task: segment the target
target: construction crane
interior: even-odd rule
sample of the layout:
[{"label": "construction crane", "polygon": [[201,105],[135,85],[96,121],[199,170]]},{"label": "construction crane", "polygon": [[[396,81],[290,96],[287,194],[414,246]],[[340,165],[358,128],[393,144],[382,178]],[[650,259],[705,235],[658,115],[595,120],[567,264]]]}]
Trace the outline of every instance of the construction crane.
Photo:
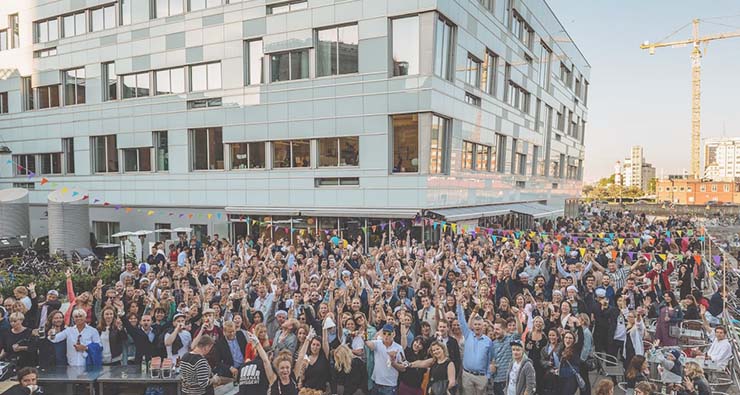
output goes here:
[{"label": "construction crane", "polygon": [[692,20],[693,30],[692,38],[676,41],[651,43],[646,41],[639,47],[642,49],[647,49],[650,55],[654,55],[656,48],[671,47],[683,47],[687,45],[693,45],[691,56],[692,70],[692,88],[691,137],[691,175],[695,178],[701,178],[700,160],[701,128],[701,62],[702,52],[700,48],[701,43],[705,45],[711,41],[737,37],[740,37],[740,31],[735,32],[714,34],[701,37],[699,35],[699,27],[700,19]]}]

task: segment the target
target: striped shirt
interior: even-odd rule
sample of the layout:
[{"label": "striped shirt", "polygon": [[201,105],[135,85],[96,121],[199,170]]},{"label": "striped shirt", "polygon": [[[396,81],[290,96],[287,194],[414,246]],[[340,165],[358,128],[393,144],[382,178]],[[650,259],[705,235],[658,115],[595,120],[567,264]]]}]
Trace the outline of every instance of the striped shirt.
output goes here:
[{"label": "striped shirt", "polygon": [[180,371],[182,383],[182,393],[189,395],[203,395],[213,393],[213,388],[209,382],[211,375],[211,369],[205,357],[201,355],[192,353],[188,353],[180,359]]},{"label": "striped shirt", "polygon": [[618,269],[614,272],[607,271],[605,274],[609,276],[614,282],[614,290],[620,290],[625,287],[626,280],[629,275],[630,271],[630,267],[623,267]]}]

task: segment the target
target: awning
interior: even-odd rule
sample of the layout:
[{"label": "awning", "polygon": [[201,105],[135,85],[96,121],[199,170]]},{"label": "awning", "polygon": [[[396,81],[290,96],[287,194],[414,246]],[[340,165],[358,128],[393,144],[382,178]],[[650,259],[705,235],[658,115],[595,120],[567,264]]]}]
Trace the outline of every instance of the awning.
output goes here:
[{"label": "awning", "polygon": [[420,211],[415,209],[381,208],[315,208],[299,209],[293,208],[239,207],[225,207],[226,214],[261,216],[279,216],[330,217],[349,217],[388,218],[401,218],[410,219],[415,218]]},{"label": "awning", "polygon": [[527,203],[514,203],[465,207],[433,209],[427,210],[427,213],[431,213],[447,221],[453,222],[474,219],[490,217],[514,213],[532,216],[534,218],[541,218],[562,215],[564,209],[533,202]]},{"label": "awning", "polygon": [[536,219],[539,218],[549,217],[562,215],[565,209],[538,203],[520,203],[513,206],[517,206],[511,210],[514,212],[529,215]]},{"label": "awning", "polygon": [[488,205],[465,207],[452,208],[432,209],[428,210],[428,212],[436,215],[447,221],[454,222],[464,220],[482,218],[508,214],[512,212],[512,210],[516,204],[499,204],[495,205]]}]

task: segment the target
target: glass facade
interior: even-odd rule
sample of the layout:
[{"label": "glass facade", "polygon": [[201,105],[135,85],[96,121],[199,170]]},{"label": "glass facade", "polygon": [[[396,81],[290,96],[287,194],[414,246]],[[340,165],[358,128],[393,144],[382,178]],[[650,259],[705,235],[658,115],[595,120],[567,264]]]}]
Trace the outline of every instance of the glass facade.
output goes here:
[{"label": "glass facade", "polygon": [[391,23],[392,29],[392,76],[414,75],[419,73],[420,54],[419,25],[419,17],[416,16],[393,19]]}]

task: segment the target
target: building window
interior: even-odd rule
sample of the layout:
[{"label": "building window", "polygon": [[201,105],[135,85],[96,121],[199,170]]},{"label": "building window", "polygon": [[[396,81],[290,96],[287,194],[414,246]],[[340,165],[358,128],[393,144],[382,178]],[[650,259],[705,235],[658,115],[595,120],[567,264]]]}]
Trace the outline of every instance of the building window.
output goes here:
[{"label": "building window", "polygon": [[717,186],[716,184],[712,184],[711,187],[711,192],[717,192]]},{"label": "building window", "polygon": [[39,109],[51,108],[55,107],[59,107],[60,103],[59,90],[59,84],[39,87],[36,88],[36,95],[39,99]]},{"label": "building window", "polygon": [[107,63],[103,63],[102,68],[102,81],[104,81],[103,96],[103,101],[117,100],[118,96],[118,78],[115,71],[115,62],[109,62]]},{"label": "building window", "polygon": [[586,105],[587,105],[588,93],[589,86],[589,82],[585,80],[584,81],[583,98],[583,104]]},{"label": "building window", "polygon": [[131,6],[131,0],[119,0],[120,14],[120,25],[130,25],[132,21],[131,18],[132,13]]},{"label": "building window", "polygon": [[21,92],[23,103],[23,111],[29,111],[35,109],[34,96],[34,90],[32,86],[31,76],[27,77],[21,77]]},{"label": "building window", "polygon": [[530,102],[531,98],[529,92],[528,92],[514,83],[509,81],[507,100],[508,104],[513,107],[517,108],[524,113],[529,113],[530,107]]},{"label": "building window", "polygon": [[245,50],[247,53],[247,76],[246,80],[248,85],[256,85],[264,83],[264,60],[263,43],[261,39],[245,42]]},{"label": "building window", "polygon": [[490,51],[486,51],[486,58],[483,67],[483,74],[481,80],[481,89],[490,95],[495,97],[496,87],[496,72],[498,60],[498,56]]},{"label": "building window", "polygon": [[211,107],[218,107],[222,106],[222,98],[218,98],[196,99],[187,101],[187,109],[195,109]]},{"label": "building window", "polygon": [[359,177],[340,177],[338,178],[315,178],[315,187],[323,187],[346,186],[359,186]]},{"label": "building window", "polygon": [[74,174],[75,172],[74,142],[74,138],[62,138],[62,148],[64,156],[65,164],[65,170],[66,174]]},{"label": "building window", "polygon": [[[171,232],[167,232],[167,231],[172,229],[170,223],[155,223],[155,229],[156,237],[157,242],[163,242],[168,241],[171,235]],[[162,232],[156,232],[157,231],[159,231],[162,230]]]},{"label": "building window", "polygon": [[158,18],[166,17],[174,15],[183,14],[184,12],[184,0],[155,0],[155,17]]},{"label": "building window", "polygon": [[527,48],[531,49],[534,37],[534,31],[524,19],[523,17],[514,11],[512,21],[512,32]]},{"label": "building window", "polygon": [[[155,72],[155,95],[159,95],[177,93],[185,93],[185,72],[183,67],[176,68],[163,70],[159,70]],[[219,78],[219,84],[220,82],[220,76]]]},{"label": "building window", "polygon": [[193,230],[192,237],[201,242],[205,242],[208,234],[208,229],[207,225],[199,224],[190,224],[190,228],[194,229]]},{"label": "building window", "polygon": [[481,105],[481,101],[480,97],[471,94],[467,92],[465,94],[465,102],[472,105],[480,107]]},{"label": "building window", "polygon": [[15,175],[20,176],[30,175],[32,173],[36,174],[36,160],[35,155],[31,154],[23,154],[19,155],[13,155],[13,161],[15,165]]},{"label": "building window", "polygon": [[13,182],[12,185],[13,188],[20,188],[30,190],[35,190],[35,183],[33,182]]},{"label": "building window", "polygon": [[196,65],[190,67],[190,91],[192,92],[209,90],[220,89],[222,85],[221,72],[221,63],[218,62]]},{"label": "building window", "polygon": [[34,24],[34,43],[43,43],[51,41],[58,40],[59,36],[59,28],[58,17],[36,22]]},{"label": "building window", "polygon": [[476,158],[474,166],[475,170],[480,171],[490,171],[490,157],[491,147],[484,145],[480,144],[476,144]]},{"label": "building window", "polygon": [[271,54],[270,57],[271,82],[295,80],[309,78],[309,49],[301,49],[282,53]]},{"label": "building window", "polygon": [[700,192],[706,192],[706,186],[704,185],[700,185]]},{"label": "building window", "polygon": [[64,79],[65,105],[85,104],[85,71],[84,67],[65,71],[63,73]]},{"label": "building window", "polygon": [[147,147],[142,147],[140,148],[133,148],[123,149],[124,172],[151,172],[151,148]]},{"label": "building window", "polygon": [[116,27],[116,4],[110,4],[108,5],[91,9],[91,31],[93,32]]},{"label": "building window", "polygon": [[192,170],[224,170],[224,151],[221,128],[200,128],[191,130],[191,148]]},{"label": "building window", "polygon": [[403,18],[393,19],[391,23],[392,31],[392,48],[393,76],[397,76],[414,75],[419,73],[419,53],[420,49],[419,28],[419,16],[412,16]]},{"label": "building window", "polygon": [[230,144],[231,154],[231,169],[261,169],[265,168],[265,142],[253,142],[251,143],[234,143]]},{"label": "building window", "polygon": [[119,170],[118,159],[117,140],[116,135],[108,135],[104,136],[95,136],[91,137],[91,143],[93,155],[93,171],[97,173],[117,173]]},{"label": "building window", "polygon": [[563,63],[561,61],[560,68],[560,79],[566,87],[570,88],[571,84],[572,74],[571,70]]},{"label": "building window", "polygon": [[450,123],[449,119],[435,115],[432,115],[430,150],[430,159],[429,172],[432,174],[443,174],[448,172],[447,158],[448,136],[449,125]]},{"label": "building window", "polygon": [[440,16],[437,17],[435,28],[435,41],[434,72],[437,76],[450,81],[453,79],[454,65],[455,41],[455,27],[452,23]]},{"label": "building window", "polygon": [[359,137],[353,136],[351,137],[329,138],[324,138],[318,139],[319,163],[319,167],[359,166]]},{"label": "building window", "polygon": [[267,6],[267,14],[279,14],[308,8],[308,0],[300,0],[298,1],[293,1],[277,4]]},{"label": "building window", "polygon": [[9,48],[17,48],[20,46],[19,23],[19,19],[18,14],[13,14],[8,17],[9,40],[10,38]]},{"label": "building window", "polygon": [[463,141],[462,156],[462,170],[473,170],[474,168],[475,144],[467,141]]},{"label": "building window", "polygon": [[729,184],[725,184],[723,187],[724,192],[730,192],[730,188]]},{"label": "building window", "polygon": [[0,113],[6,114],[9,113],[8,102],[8,92],[1,92],[0,95]]},{"label": "building window", "polygon": [[540,147],[535,145],[533,146],[532,155],[532,169],[531,174],[532,176],[536,176],[540,173],[539,164]]},{"label": "building window", "polygon": [[40,50],[38,50],[33,52],[33,57],[36,58],[44,58],[57,55],[57,51],[56,47],[51,47],[53,48],[48,48]]},{"label": "building window", "polygon": [[512,145],[512,166],[511,170],[512,174],[525,175],[526,173],[526,164],[527,156],[524,150],[524,143],[520,140],[514,139]]},{"label": "building window", "polygon": [[83,10],[76,13],[66,15],[62,17],[63,37],[71,37],[84,34],[87,32],[86,21],[86,11]]},{"label": "building window", "polygon": [[39,161],[39,166],[40,174],[45,175],[54,175],[63,174],[62,163],[62,153],[46,153],[38,155]]},{"label": "building window", "polygon": [[501,173],[505,172],[506,160],[505,162],[506,155],[507,137],[504,135],[497,135],[497,153],[496,164],[497,166],[496,170]]},{"label": "building window", "polygon": [[222,0],[189,0],[189,11],[195,11],[218,6],[222,5]]},{"label": "building window", "polygon": [[94,231],[95,239],[98,244],[117,244],[118,240],[113,237],[112,236],[120,231],[120,224],[117,222],[109,222],[93,221],[93,227]]},{"label": "building window", "polygon": [[154,131],[153,134],[153,139],[155,158],[155,171],[162,172],[169,171],[168,144],[168,131]]},{"label": "building window", "polygon": [[4,51],[8,49],[8,33],[7,29],[3,29],[5,30],[0,30],[0,51]]},{"label": "building window", "polygon": [[290,140],[286,141],[276,141],[272,143],[273,164],[273,168],[305,168],[310,167],[311,162],[310,147],[310,140]]},{"label": "building window", "polygon": [[358,57],[359,53],[358,38],[358,24],[322,29],[317,31],[316,62],[316,76],[319,77],[342,74],[356,73],[358,70]]},{"label": "building window", "polygon": [[404,115],[395,115],[391,117],[393,132],[393,173],[414,173],[419,171],[419,135],[418,114],[408,114]]},{"label": "building window", "polygon": [[479,87],[481,82],[481,76],[482,62],[476,58],[472,54],[468,54],[466,63],[465,82],[469,85]]},{"label": "building window", "polygon": [[541,42],[540,60],[539,77],[538,83],[546,90],[549,89],[551,71],[552,55],[553,57],[552,50],[543,42]]},{"label": "building window", "polygon": [[143,73],[124,75],[122,78],[122,98],[125,99],[131,98],[146,97],[150,95],[150,76],[149,72],[143,72]]}]

